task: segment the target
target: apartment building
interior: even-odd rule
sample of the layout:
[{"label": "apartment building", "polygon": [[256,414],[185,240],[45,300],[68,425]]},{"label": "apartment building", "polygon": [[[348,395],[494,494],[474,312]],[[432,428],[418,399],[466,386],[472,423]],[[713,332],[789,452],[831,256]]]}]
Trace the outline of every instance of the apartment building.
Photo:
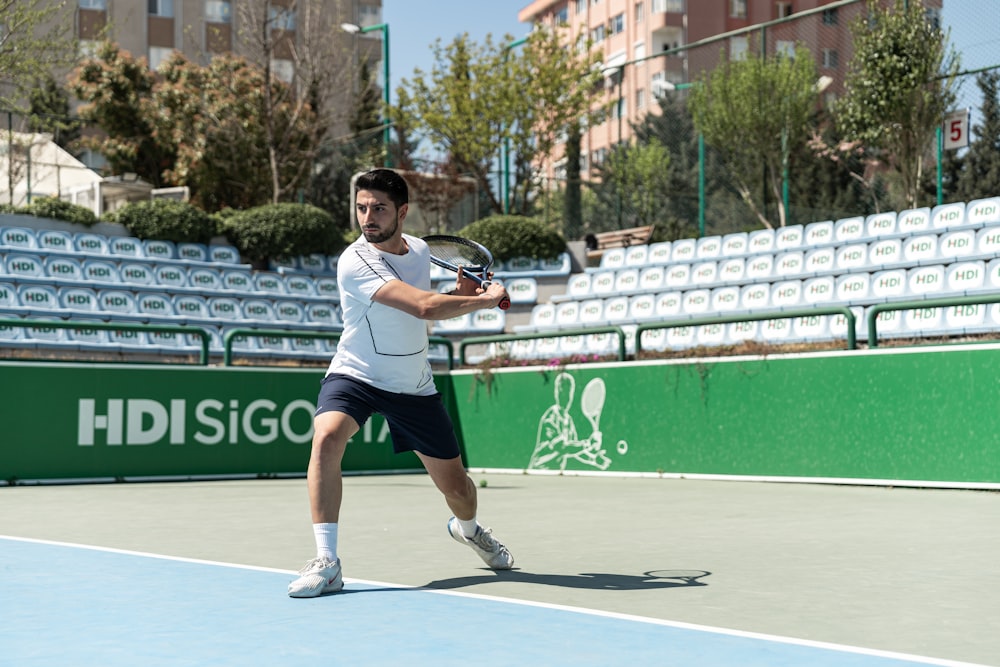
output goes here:
[{"label": "apartment building", "polygon": [[[814,53],[820,76],[830,78],[824,92],[825,102],[840,92],[851,54],[850,21],[865,10],[865,1],[825,0],[536,0],[519,11],[518,20],[536,25],[567,26],[573,35],[584,33],[602,54],[607,84],[602,98],[595,100],[597,104],[611,103],[612,112],[605,122],[589,128],[583,139],[584,170],[603,161],[612,146],[631,140],[631,124],[657,110],[656,97],[682,89],[718,64],[720,57],[738,58],[761,52],[761,44],[767,53],[789,52],[800,42]],[[932,20],[940,21],[941,0],[928,0],[924,3]],[[561,177],[561,165],[556,154],[552,176]]]},{"label": "apartment building", "polygon": [[[84,55],[94,52],[101,39],[109,39],[134,56],[147,58],[150,68],[154,69],[175,51],[181,52],[191,61],[206,65],[215,55],[232,52],[260,63],[263,57],[262,43],[265,32],[271,39],[269,62],[274,77],[293,83],[298,57],[309,49],[323,48],[323,56],[336,53],[336,61],[346,65],[340,69],[345,79],[325,91],[329,108],[347,108],[345,102],[357,89],[357,81],[345,80],[357,74],[359,60],[366,59],[372,73],[381,73],[382,33],[377,30],[348,32],[340,26],[348,24],[363,28],[381,24],[382,0],[272,0],[268,3],[258,0],[71,0],[66,10],[74,13],[74,31]],[[339,118],[332,118],[334,133],[345,133],[346,122]]]}]

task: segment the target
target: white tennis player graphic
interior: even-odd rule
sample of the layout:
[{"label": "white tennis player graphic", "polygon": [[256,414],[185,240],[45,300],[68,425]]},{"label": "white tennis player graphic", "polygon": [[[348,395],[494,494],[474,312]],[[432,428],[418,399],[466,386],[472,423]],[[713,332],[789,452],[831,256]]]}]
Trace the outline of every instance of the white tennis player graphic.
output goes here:
[{"label": "white tennis player graphic", "polygon": [[[606,470],[612,463],[603,446],[603,434],[600,428],[600,421],[606,397],[606,387],[602,378],[593,378],[584,388],[580,402],[581,411],[590,423],[591,435],[581,439],[570,411],[575,395],[575,378],[567,373],[561,373],[556,377],[554,385],[555,403],[548,407],[540,419],[535,447],[527,468],[539,470],[564,470],[570,459],[601,470]],[[627,443],[619,441],[617,448],[619,454],[627,453]]]}]

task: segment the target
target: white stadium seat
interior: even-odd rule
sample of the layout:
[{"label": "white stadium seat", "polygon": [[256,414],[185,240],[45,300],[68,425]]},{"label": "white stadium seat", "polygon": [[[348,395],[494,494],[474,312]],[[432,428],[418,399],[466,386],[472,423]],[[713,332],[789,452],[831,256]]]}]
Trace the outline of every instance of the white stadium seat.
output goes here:
[{"label": "white stadium seat", "polygon": [[0,229],[0,247],[12,248],[22,250],[33,250],[39,247],[37,236],[33,230],[27,228],[15,227],[5,227]]},{"label": "white stadium seat", "polygon": [[804,229],[802,225],[792,225],[779,228],[775,233],[775,250],[779,251],[799,249],[803,245]]},{"label": "white stadium seat", "polygon": [[963,225],[965,218],[965,205],[962,203],[950,203],[933,207],[931,210],[931,228],[938,230],[950,229]]},{"label": "white stadium seat", "polygon": [[868,238],[872,239],[896,233],[897,213],[893,211],[869,215],[866,219],[865,226],[865,233]]},{"label": "white stadium seat", "polygon": [[745,232],[735,232],[723,236],[721,257],[743,257],[749,252],[749,234]]},{"label": "white stadium seat", "polygon": [[986,225],[988,226],[1000,224],[1000,197],[990,197],[992,198],[979,199],[968,202],[966,207],[965,218],[968,225]]},{"label": "white stadium seat", "polygon": [[831,244],[834,240],[834,224],[832,220],[816,222],[807,224],[804,228],[804,244],[808,247],[816,247]]},{"label": "white stadium seat", "polygon": [[838,219],[834,224],[834,241],[839,244],[842,244],[862,239],[865,234],[864,218],[859,216]]},{"label": "white stadium seat", "polygon": [[923,208],[911,209],[900,212],[897,217],[897,232],[901,234],[910,235],[918,234],[922,232],[926,232],[932,230],[930,214],[930,208],[924,206]]},{"label": "white stadium seat", "polygon": [[138,239],[130,237],[110,237],[108,243],[108,249],[110,254],[118,257],[137,258],[145,258],[141,241]]}]

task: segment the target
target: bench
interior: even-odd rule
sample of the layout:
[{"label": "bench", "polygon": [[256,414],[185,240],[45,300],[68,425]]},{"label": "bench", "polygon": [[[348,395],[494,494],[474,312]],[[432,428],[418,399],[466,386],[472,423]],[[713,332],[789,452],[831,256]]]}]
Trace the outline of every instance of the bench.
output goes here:
[{"label": "bench", "polygon": [[646,244],[650,242],[655,226],[649,225],[586,235],[585,240],[588,260],[593,259],[600,259],[606,249]]}]

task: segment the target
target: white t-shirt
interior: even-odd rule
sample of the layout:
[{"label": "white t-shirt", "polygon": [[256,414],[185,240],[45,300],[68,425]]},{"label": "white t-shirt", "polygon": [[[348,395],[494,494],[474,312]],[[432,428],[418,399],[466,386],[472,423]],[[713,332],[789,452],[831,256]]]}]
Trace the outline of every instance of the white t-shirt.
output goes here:
[{"label": "white t-shirt", "polygon": [[403,234],[409,249],[405,255],[396,255],[380,251],[361,237],[347,248],[338,259],[337,269],[344,330],[327,373],[340,373],[356,378],[380,389],[396,393],[427,395],[436,393],[427,352],[428,345],[427,322],[401,310],[373,302],[372,297],[387,282],[398,279],[423,290],[430,290],[430,263],[428,245],[419,238]]}]

